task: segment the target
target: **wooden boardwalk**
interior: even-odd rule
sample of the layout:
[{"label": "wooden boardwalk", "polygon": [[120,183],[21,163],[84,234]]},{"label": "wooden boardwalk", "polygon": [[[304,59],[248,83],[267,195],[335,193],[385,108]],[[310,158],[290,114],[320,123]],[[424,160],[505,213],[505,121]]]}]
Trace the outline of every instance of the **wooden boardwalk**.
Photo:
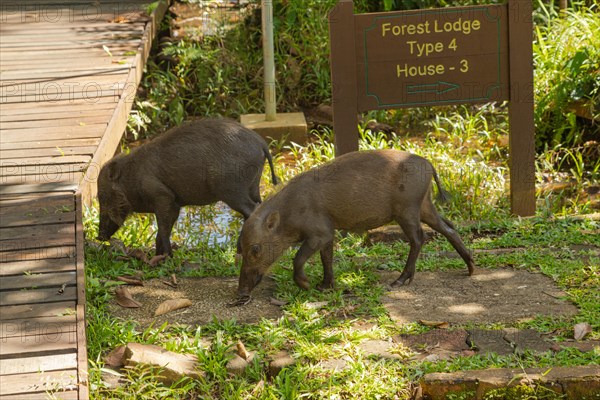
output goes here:
[{"label": "wooden boardwalk", "polygon": [[113,155],[120,141],[157,25],[167,8],[165,1],[153,9],[148,8],[149,0],[37,0],[33,2],[2,3],[0,14],[0,398],[25,400],[45,398],[86,399],[88,395],[85,312],[84,236],[82,224],[82,204],[93,196],[99,167]]}]

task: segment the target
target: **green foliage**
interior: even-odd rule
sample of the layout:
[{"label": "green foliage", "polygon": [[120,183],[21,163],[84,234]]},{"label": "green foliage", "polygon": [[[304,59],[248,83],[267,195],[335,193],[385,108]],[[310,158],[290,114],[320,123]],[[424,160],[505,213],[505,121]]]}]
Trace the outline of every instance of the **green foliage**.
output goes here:
[{"label": "green foliage", "polygon": [[535,70],[535,83],[534,87],[536,136],[538,147],[542,149],[545,144],[550,148],[560,145],[568,147],[582,145],[587,137],[592,138],[599,133],[597,123],[584,122],[577,118],[577,108],[587,108],[590,117],[598,121],[600,117],[600,58],[600,15],[597,8],[578,11],[567,11],[559,15],[550,9],[543,8],[547,22],[543,24],[537,24],[535,28],[534,56]]}]

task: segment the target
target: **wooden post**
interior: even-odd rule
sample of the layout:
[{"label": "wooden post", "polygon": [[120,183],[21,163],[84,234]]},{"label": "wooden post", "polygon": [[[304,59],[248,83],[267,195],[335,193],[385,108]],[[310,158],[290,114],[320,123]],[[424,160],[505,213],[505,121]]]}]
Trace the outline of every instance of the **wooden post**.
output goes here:
[{"label": "wooden post", "polygon": [[509,119],[510,129],[509,136],[510,170],[510,185],[511,207],[512,213],[521,216],[527,216],[535,214],[535,134],[533,107],[533,76],[532,67],[533,63],[532,40],[533,31],[532,24],[532,5],[530,0],[508,0],[509,62],[510,82]]},{"label": "wooden post", "polygon": [[356,59],[353,0],[341,0],[332,10],[329,15],[330,37],[331,49],[330,53],[331,69],[333,115],[335,146],[335,154],[339,155],[358,150],[358,117],[357,94]]}]

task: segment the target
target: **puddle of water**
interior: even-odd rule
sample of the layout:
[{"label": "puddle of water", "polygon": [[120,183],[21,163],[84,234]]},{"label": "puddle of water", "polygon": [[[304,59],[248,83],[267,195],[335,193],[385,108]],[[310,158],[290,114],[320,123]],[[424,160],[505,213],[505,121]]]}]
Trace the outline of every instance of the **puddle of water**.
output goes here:
[{"label": "puddle of water", "polygon": [[189,247],[195,247],[203,243],[213,246],[224,246],[237,240],[243,220],[241,216],[230,208],[223,202],[219,202],[213,205],[198,207],[193,206],[182,208],[179,218],[174,229],[175,234],[179,237],[184,246]]},{"label": "puddle of water", "polygon": [[171,37],[176,38],[189,37],[196,38],[213,35],[230,28],[240,21],[249,12],[250,4],[247,0],[236,1],[222,0],[206,0],[193,3],[176,3],[169,9],[175,16],[171,23]]}]

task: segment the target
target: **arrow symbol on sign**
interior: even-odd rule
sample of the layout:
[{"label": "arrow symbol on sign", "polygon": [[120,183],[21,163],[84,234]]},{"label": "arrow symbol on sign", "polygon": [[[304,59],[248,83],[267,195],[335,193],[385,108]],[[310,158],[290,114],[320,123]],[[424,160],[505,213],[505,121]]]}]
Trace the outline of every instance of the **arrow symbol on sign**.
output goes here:
[{"label": "arrow symbol on sign", "polygon": [[411,85],[407,86],[407,94],[426,93],[430,93],[441,94],[449,92],[458,89],[460,85],[443,81],[439,81],[433,84]]}]

